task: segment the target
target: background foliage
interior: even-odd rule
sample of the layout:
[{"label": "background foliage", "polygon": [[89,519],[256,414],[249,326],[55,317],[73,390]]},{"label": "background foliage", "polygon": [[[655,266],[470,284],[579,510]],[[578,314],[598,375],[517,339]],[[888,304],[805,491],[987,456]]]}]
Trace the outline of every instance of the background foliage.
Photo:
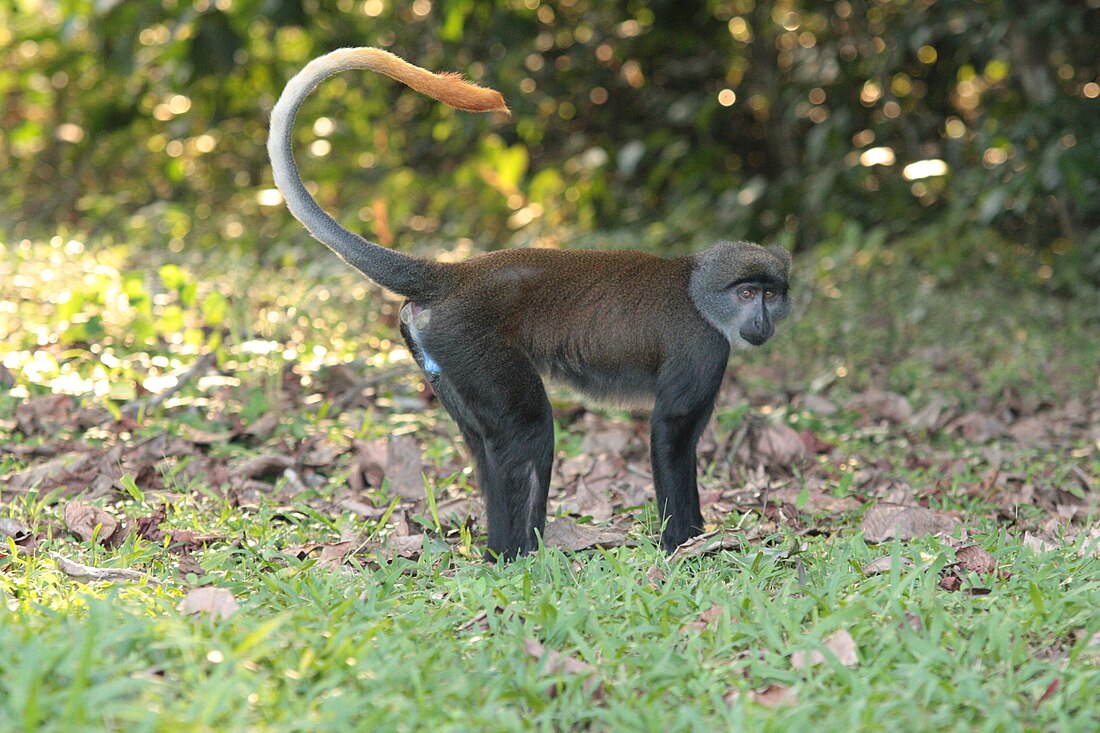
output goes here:
[{"label": "background foliage", "polygon": [[[895,730],[1094,730],[1100,675],[1100,395],[1097,58],[1099,0],[757,2],[594,0],[14,0],[0,4],[0,643],[0,720],[22,730],[421,730]],[[651,543],[658,531],[642,414],[586,408],[554,390],[556,468],[548,512],[583,539],[500,568],[474,560],[485,544],[467,451],[397,338],[397,303],[315,244],[281,206],[264,153],[267,116],[284,82],[310,58],[340,45],[380,44],[428,67],[458,70],[507,93],[512,120],[461,116],[368,74],[341,74],[306,103],[298,130],[298,156],[322,203],[350,226],[394,247],[468,251],[513,245],[628,246],[678,253],[723,237],[752,237],[800,248],[792,290],[796,310],[773,345],[737,354],[700,449],[700,491],[705,520],[728,550],[670,561]],[[580,551],[586,533],[608,529],[638,546]],[[897,510],[910,518],[904,539],[881,539]]]},{"label": "background foliage", "polygon": [[475,0],[205,0],[152,3],[23,0],[0,10],[0,159],[7,184],[0,193],[4,223],[21,236],[71,228],[158,247],[208,244],[279,239],[302,242],[304,235],[273,198],[264,149],[267,115],[284,82],[309,58],[343,45],[380,45],[428,67],[459,70],[506,93],[515,116],[492,122],[452,112],[367,74],[346,74],[322,87],[301,116],[299,158],[324,203],[350,225],[388,244],[473,237],[479,247],[556,242],[613,226],[637,223],[644,245],[676,251],[722,237],[775,238],[805,249],[847,227],[883,228],[888,236],[934,221],[940,243],[973,226],[991,225],[1010,242],[1024,242],[1038,278],[1069,287],[1100,278],[1100,151],[1098,1],[920,0],[638,2]]}]

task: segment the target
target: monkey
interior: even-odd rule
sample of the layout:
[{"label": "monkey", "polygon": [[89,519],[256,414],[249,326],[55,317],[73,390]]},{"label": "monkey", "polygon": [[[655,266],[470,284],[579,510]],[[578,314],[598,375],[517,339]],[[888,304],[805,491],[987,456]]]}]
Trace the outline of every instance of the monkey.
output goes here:
[{"label": "monkey", "polygon": [[652,403],[650,459],[665,552],[704,531],[696,477],[696,448],[719,391],[732,347],[760,346],[772,337],[775,324],[788,315],[791,257],[783,247],[722,240],[697,254],[668,258],[630,250],[568,250],[517,248],[478,254],[460,262],[445,263],[388,249],[347,230],[324,211],[303,185],[293,157],[292,128],[300,103],[328,76],[352,68],[379,72],[456,109],[474,112],[509,111],[501,94],[450,74],[434,74],[379,48],[340,49],[312,60],[289,81],[272,111],[268,147],[275,182],[291,212],[311,234],[366,277],[406,299],[400,310],[400,333],[443,407],[456,423],[472,455],[487,520],[487,560],[510,560],[537,549],[544,526],[554,448],[553,416],[542,377],[559,380],[596,399]]}]

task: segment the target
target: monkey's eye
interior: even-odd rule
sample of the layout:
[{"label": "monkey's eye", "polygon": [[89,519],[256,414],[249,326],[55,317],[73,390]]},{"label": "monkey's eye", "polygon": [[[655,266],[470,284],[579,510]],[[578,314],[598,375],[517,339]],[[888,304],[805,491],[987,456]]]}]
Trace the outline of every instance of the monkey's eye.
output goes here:
[{"label": "monkey's eye", "polygon": [[766,300],[770,302],[776,300],[779,296],[779,292],[774,289],[766,289],[764,292],[765,301]]},{"label": "monkey's eye", "polygon": [[751,300],[755,297],[756,293],[754,289],[748,288],[741,288],[738,292],[739,297],[745,300]]}]

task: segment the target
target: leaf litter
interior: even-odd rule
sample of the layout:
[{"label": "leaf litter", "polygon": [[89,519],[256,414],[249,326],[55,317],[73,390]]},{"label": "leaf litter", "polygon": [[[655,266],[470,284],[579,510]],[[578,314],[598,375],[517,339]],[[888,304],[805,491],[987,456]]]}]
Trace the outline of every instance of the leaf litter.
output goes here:
[{"label": "leaf litter", "polygon": [[[822,643],[823,648],[828,651],[837,662],[843,666],[851,668],[858,666],[859,662],[858,648],[851,634],[846,629],[840,629],[825,637]],[[808,652],[802,650],[798,650],[792,653],[790,661],[793,668],[803,670],[825,663],[828,659],[823,652],[818,649],[813,649]]]},{"label": "leaf litter", "polygon": [[117,521],[103,509],[76,501],[70,501],[65,505],[63,517],[67,528],[85,542],[95,541],[100,544],[105,544],[111,539],[118,527]]},{"label": "leaf litter", "polygon": [[864,516],[861,524],[865,541],[871,544],[878,544],[892,539],[907,540],[927,534],[940,535],[950,534],[960,526],[959,521],[948,514],[916,506],[907,506],[885,503],[878,503],[871,507]]},{"label": "leaf litter", "polygon": [[110,582],[121,581],[146,583],[152,585],[159,585],[161,581],[150,575],[126,568],[106,568],[94,567],[82,564],[56,553],[51,553],[59,569],[68,576],[80,582]]},{"label": "leaf litter", "polygon": [[[251,423],[238,417],[249,395],[226,389],[206,402],[166,401],[160,423],[128,416],[111,423],[110,412],[59,396],[28,400],[17,419],[0,421],[0,501],[16,509],[11,499],[54,492],[59,502],[25,525],[0,522],[1,552],[49,537],[52,549],[95,540],[107,543],[130,531],[170,547],[182,584],[202,582],[201,550],[211,542],[241,542],[236,538],[173,530],[162,506],[146,516],[126,516],[134,505],[121,480],[125,477],[144,492],[146,508],[187,493],[202,502],[206,493],[245,513],[281,501],[280,512],[304,507],[332,523],[323,540],[283,551],[328,567],[345,567],[350,560],[416,557],[430,542],[456,544],[457,531],[483,532],[479,500],[466,479],[452,476],[467,463],[460,450],[439,459],[436,431],[451,441],[455,431],[390,421],[401,410],[420,410],[430,399],[401,389],[379,397],[354,368],[323,388],[343,403],[341,421],[320,413],[298,363],[286,363],[276,375],[281,404],[260,409]],[[1090,555],[1096,552],[1097,473],[1094,446],[1100,446],[1100,396],[1094,393],[1059,401],[1003,393],[959,399],[926,391],[906,396],[875,389],[847,398],[844,384],[822,383],[806,394],[790,394],[794,380],[778,378],[783,389],[750,400],[771,413],[709,428],[703,443],[700,487],[707,526],[724,528],[681,551],[680,558],[725,548],[737,552],[814,532],[850,531],[850,514],[863,510],[865,540],[909,542],[930,534],[956,553],[941,579],[977,591],[1006,575],[996,558],[966,537],[977,518],[996,520],[1031,551],[1072,550]],[[551,502],[563,529],[637,531],[639,505],[653,502],[644,419],[609,419],[573,406],[555,415],[569,431],[584,435],[557,456]],[[599,668],[536,643],[525,650],[548,678],[548,695],[580,682],[599,685]],[[222,620],[240,609],[231,591],[204,586],[189,591],[179,611]],[[810,674],[832,656],[843,665],[859,665],[858,647],[832,649],[833,635],[790,653],[791,666]],[[770,707],[798,703],[788,671],[782,682],[759,681],[726,695]],[[138,570],[91,567],[68,561],[74,578],[142,582]],[[1083,628],[1076,631],[1082,663],[1099,663],[1100,633]],[[732,404],[746,404],[741,372],[729,382],[719,420],[730,420]],[[716,603],[684,626],[705,632],[727,622]],[[427,527],[422,472],[435,491],[442,529]],[[924,621],[914,612],[900,610],[892,622],[921,634]],[[391,426],[413,443],[391,459],[393,436],[378,432]],[[895,560],[887,555],[864,565],[864,576],[888,572]],[[478,612],[466,628],[486,633],[496,610]],[[1059,677],[1033,694],[1036,706],[1059,694]],[[70,499],[86,506],[83,513],[62,525],[57,520]],[[557,545],[574,551],[614,545],[582,538]],[[936,509],[968,500],[966,516]],[[417,478],[397,482],[399,459],[407,461],[404,476]],[[0,367],[0,384],[17,382],[15,376]],[[1051,454],[1072,465],[1065,471],[1055,469]],[[151,436],[148,430],[171,422],[169,432]],[[367,529],[347,537],[344,523]],[[898,556],[903,573],[912,562]]]},{"label": "leaf litter", "polygon": [[[524,650],[531,657],[537,660],[540,672],[544,675],[561,678],[560,684],[566,684],[570,678],[578,678],[583,690],[591,699],[598,700],[603,698],[605,691],[596,668],[587,662],[546,647],[535,639],[529,638],[524,640]],[[552,684],[546,688],[548,696],[552,698],[557,696],[559,689],[557,684]]]},{"label": "leaf litter", "polygon": [[[454,545],[461,532],[484,532],[480,499],[463,482],[434,497],[441,525],[438,532],[406,517],[426,513],[425,477],[433,487],[467,464],[460,452],[445,461],[427,460],[421,437],[404,428],[388,436],[342,440],[320,434],[295,438],[286,433],[286,409],[269,409],[248,423],[231,404],[236,393],[226,389],[197,428],[190,420],[173,430],[131,437],[138,424],[128,415],[112,423],[64,394],[33,398],[17,406],[14,430],[29,440],[7,448],[18,467],[0,478],[2,498],[53,490],[66,499],[65,528],[81,540],[117,545],[133,530],[149,542],[165,542],[178,555],[229,539],[222,535],[163,528],[164,516],[128,517],[112,512],[112,502],[126,497],[124,479],[139,487],[150,505],[179,498],[179,489],[198,481],[223,493],[231,504],[249,512],[265,501],[299,502],[328,517],[349,515],[373,522],[388,516],[391,532],[319,543],[309,554],[326,566],[338,566],[352,559],[418,558],[426,542]],[[959,413],[953,400],[933,394],[915,410],[904,395],[871,388],[844,401],[813,392],[789,397],[790,404],[821,416],[857,415],[856,433],[892,440],[899,450],[896,460],[861,461],[845,491],[836,491],[837,466],[849,458],[843,442],[812,428],[793,429],[778,412],[747,415],[733,431],[707,430],[700,452],[716,469],[701,478],[700,494],[708,526],[722,525],[740,512],[757,514],[747,532],[699,537],[673,555],[679,558],[745,547],[781,530],[824,534],[848,526],[843,518],[869,504],[860,523],[867,542],[907,541],[929,533],[951,543],[967,529],[956,515],[928,507],[929,499],[949,489],[952,477],[969,475],[972,460],[920,450],[902,439],[918,433],[952,435],[986,448],[991,467],[980,481],[962,485],[970,495],[997,502],[1001,521],[1016,522],[1021,505],[1037,506],[1059,520],[1053,528],[1033,521],[1020,527],[1024,544],[1038,552],[1060,547],[1082,535],[1080,525],[1097,507],[1097,477],[1081,463],[1071,469],[1072,492],[1046,474],[1003,470],[1014,444],[1056,446],[1084,435],[1100,436],[1100,396],[1093,394],[1056,404],[1025,400]],[[612,419],[572,406],[562,416],[564,427],[581,435],[579,453],[555,461],[549,513],[562,515],[547,524],[546,544],[573,552],[626,545],[640,508],[653,500],[645,419]],[[303,386],[295,373],[283,371],[285,408],[303,410]],[[26,552],[50,532],[35,526],[12,538]],[[913,488],[898,468],[944,478]],[[372,405],[368,390],[353,402]],[[885,571],[869,562],[865,575]]]},{"label": "leaf litter", "polygon": [[204,617],[214,622],[223,621],[229,618],[240,609],[240,605],[232,593],[227,589],[210,586],[203,586],[190,589],[177,606],[179,613]]}]

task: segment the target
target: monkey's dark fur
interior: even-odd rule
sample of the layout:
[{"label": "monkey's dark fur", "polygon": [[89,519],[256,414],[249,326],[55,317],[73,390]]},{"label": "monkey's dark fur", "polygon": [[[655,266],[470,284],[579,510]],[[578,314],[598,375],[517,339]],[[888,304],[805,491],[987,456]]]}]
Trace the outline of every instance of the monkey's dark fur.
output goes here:
[{"label": "monkey's dark fur", "polygon": [[[713,407],[732,345],[760,345],[773,335],[773,324],[787,315],[790,256],[783,250],[742,242],[722,242],[694,256],[666,259],[631,251],[508,250],[478,256],[461,263],[438,263],[387,250],[346,230],[324,213],[304,188],[293,163],[290,131],[299,102],[327,75],[346,68],[377,68],[373,48],[338,52],[312,62],[287,87],[274,110],[269,145],[276,181],[293,213],[321,240],[360,272],[410,300],[402,310],[402,336],[472,450],[488,514],[489,554],[506,560],[535,549],[544,524],[554,446],[552,415],[540,374],[558,378],[595,397],[633,401],[652,398],[651,459],[658,506],[664,525],[662,544],[669,551],[703,530],[696,480],[696,445]],[[403,81],[403,67],[379,69]],[[447,91],[427,92],[447,103]]]}]

